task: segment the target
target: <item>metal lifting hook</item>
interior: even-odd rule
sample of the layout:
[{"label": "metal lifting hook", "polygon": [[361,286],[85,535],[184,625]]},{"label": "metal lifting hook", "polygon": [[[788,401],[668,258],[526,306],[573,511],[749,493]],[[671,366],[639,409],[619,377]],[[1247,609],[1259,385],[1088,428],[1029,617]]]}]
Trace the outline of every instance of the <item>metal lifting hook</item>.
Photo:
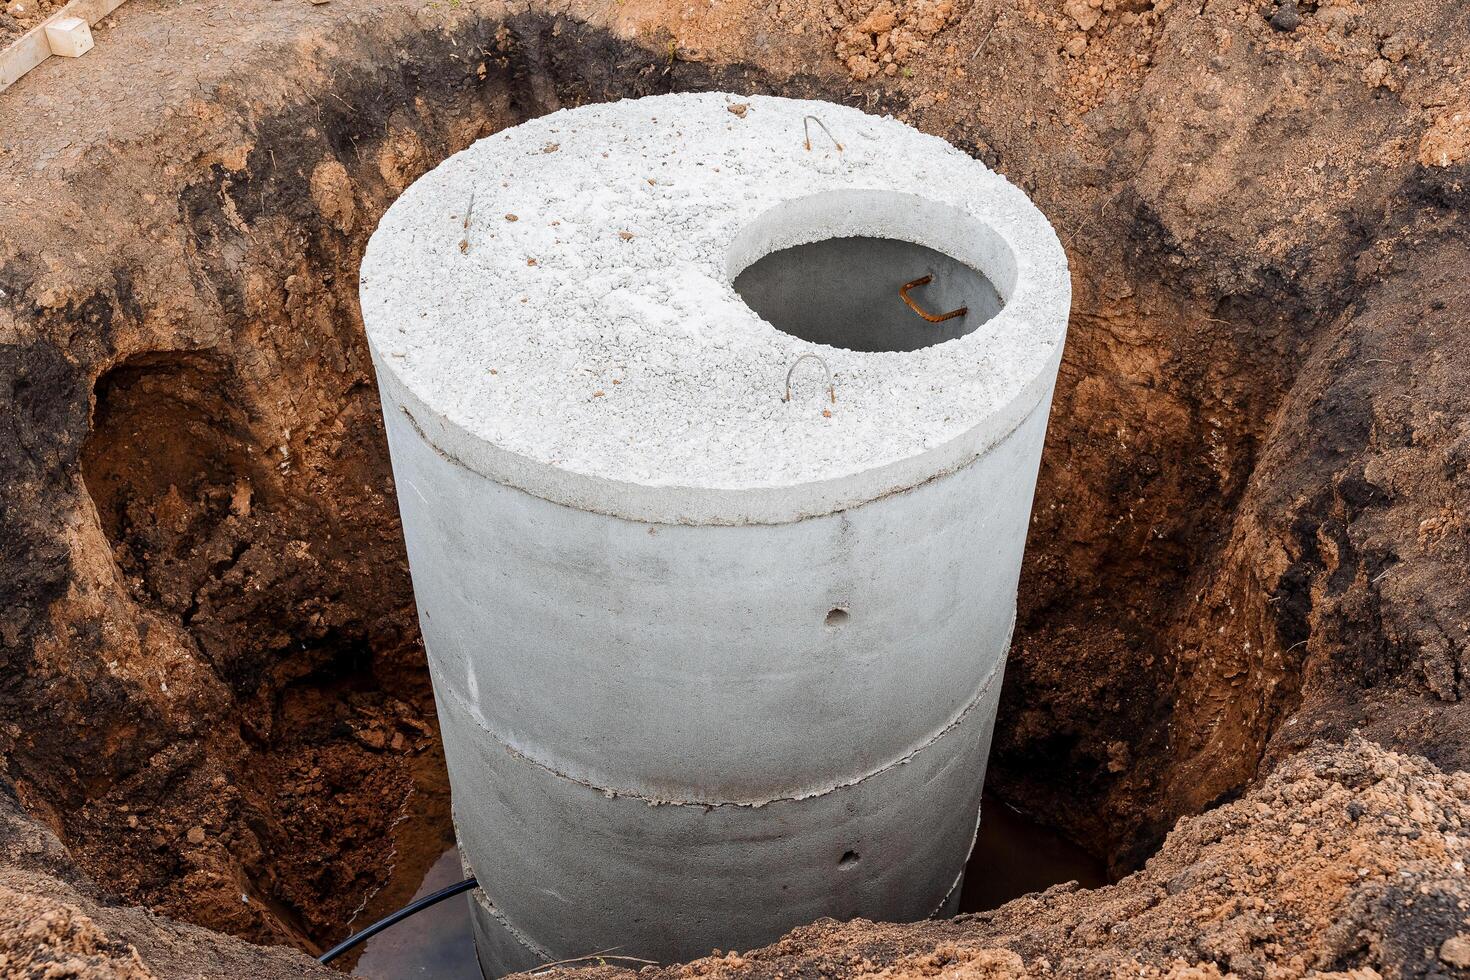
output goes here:
[{"label": "metal lifting hook", "polygon": [[940,315],[930,314],[918,305],[916,301],[910,297],[909,292],[912,288],[928,284],[933,280],[932,273],[907,283],[900,287],[899,292],[901,299],[911,310],[930,323],[939,323],[947,320],[965,315],[968,311],[968,307],[962,307]]},{"label": "metal lifting hook", "polygon": [[835,404],[835,390],[832,373],[825,360],[817,354],[809,353],[799,356],[791,365],[786,376],[785,393],[782,402],[789,402],[791,398],[791,382],[795,370],[805,360],[812,359],[821,364],[826,374],[827,384],[830,402]]},{"label": "metal lifting hook", "polygon": [[804,137],[804,146],[807,151],[812,151],[812,146],[810,136],[810,123],[814,121],[830,139],[839,153],[844,151],[843,145],[833,136],[831,132],[819,118],[814,115],[807,115],[803,117]]}]

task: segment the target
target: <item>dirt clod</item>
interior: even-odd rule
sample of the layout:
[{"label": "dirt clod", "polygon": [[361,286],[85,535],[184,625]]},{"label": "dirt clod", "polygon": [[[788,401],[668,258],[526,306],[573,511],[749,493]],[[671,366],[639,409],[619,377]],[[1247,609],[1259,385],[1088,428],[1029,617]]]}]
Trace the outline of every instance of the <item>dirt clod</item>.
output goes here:
[{"label": "dirt clod", "polygon": [[1418,159],[1422,165],[1444,168],[1452,166],[1470,156],[1470,109],[1460,108],[1440,115],[1420,139]]},{"label": "dirt clod", "polygon": [[1300,11],[1295,0],[1281,0],[1269,20],[1271,26],[1275,30],[1288,33],[1296,30],[1301,24],[1301,16]]},{"label": "dirt clod", "polygon": [[79,980],[158,980],[157,976],[145,966],[134,947],[108,939],[90,919],[73,908],[0,885],[0,974],[11,977],[75,978]]},{"label": "dirt clod", "polygon": [[1439,949],[1439,958],[1447,964],[1460,969],[1470,969],[1470,933],[1459,933],[1443,941]]}]

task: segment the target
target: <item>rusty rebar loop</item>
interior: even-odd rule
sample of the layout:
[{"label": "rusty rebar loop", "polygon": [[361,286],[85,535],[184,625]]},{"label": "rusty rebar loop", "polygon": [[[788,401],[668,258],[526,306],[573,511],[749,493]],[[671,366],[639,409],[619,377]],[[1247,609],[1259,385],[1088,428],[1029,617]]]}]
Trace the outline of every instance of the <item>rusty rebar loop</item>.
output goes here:
[{"label": "rusty rebar loop", "polygon": [[920,278],[907,283],[900,287],[899,292],[901,299],[911,310],[930,323],[938,323],[965,315],[968,311],[968,306],[962,307],[940,315],[934,315],[921,308],[914,299],[910,297],[909,292],[913,288],[928,284],[934,279],[931,273]]},{"label": "rusty rebar loop", "polygon": [[809,128],[811,122],[815,122],[830,139],[839,153],[843,153],[844,147],[833,135],[820,118],[810,114],[803,117],[804,137],[804,146],[806,151],[812,151]]},{"label": "rusty rebar loop", "polygon": [[792,378],[797,367],[804,361],[811,359],[816,361],[823,367],[826,377],[830,402],[835,405],[835,389],[832,372],[824,358],[814,353],[806,353],[797,358],[790,366],[787,372],[783,402],[791,402],[791,386]]}]

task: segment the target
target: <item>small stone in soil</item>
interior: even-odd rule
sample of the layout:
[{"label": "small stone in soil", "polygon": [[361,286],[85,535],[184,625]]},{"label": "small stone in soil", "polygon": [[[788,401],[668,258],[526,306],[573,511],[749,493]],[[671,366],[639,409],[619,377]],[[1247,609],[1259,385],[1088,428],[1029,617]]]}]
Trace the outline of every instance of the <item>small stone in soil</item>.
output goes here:
[{"label": "small stone in soil", "polygon": [[1287,0],[1281,3],[1268,22],[1276,30],[1284,32],[1294,32],[1300,24],[1301,20],[1300,14],[1295,0]]},{"label": "small stone in soil", "polygon": [[1443,942],[1439,951],[1440,959],[1451,966],[1463,969],[1470,968],[1470,933],[1459,933]]}]

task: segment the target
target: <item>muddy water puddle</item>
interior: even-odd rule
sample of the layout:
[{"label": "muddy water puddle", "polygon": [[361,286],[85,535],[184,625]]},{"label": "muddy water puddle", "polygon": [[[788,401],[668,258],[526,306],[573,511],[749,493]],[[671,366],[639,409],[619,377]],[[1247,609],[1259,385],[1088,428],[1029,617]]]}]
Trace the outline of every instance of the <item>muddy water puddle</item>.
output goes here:
[{"label": "muddy water puddle", "polygon": [[[1086,888],[1107,884],[1103,863],[1061,835],[993,798],[985,798],[982,823],[968,867],[960,904],[961,912],[986,911],[1022,895],[1073,879]],[[393,927],[367,943],[352,975],[380,980],[479,980],[467,900],[455,896]],[[457,854],[452,848],[436,861],[413,896],[414,900],[460,880],[462,873]]]},{"label": "muddy water puddle", "polygon": [[[383,980],[479,980],[480,975],[475,953],[467,897],[455,896],[439,903],[384,931],[367,942],[352,975]],[[410,900],[416,900],[461,880],[464,876],[457,852],[452,847],[435,862]]]},{"label": "muddy water puddle", "polygon": [[1053,829],[987,795],[983,800],[981,824],[967,870],[960,901],[960,912],[981,912],[996,908],[1015,898],[1075,879],[1083,888],[1096,888],[1108,883],[1104,862]]}]

